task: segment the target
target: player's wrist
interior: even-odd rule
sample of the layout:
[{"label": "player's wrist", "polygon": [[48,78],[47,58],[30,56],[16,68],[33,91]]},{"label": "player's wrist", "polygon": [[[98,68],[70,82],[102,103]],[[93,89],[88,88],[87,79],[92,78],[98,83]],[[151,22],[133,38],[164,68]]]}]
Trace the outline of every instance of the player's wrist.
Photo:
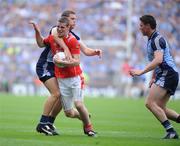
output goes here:
[{"label": "player's wrist", "polygon": [[99,55],[97,48],[95,51],[94,49],[94,55]]}]

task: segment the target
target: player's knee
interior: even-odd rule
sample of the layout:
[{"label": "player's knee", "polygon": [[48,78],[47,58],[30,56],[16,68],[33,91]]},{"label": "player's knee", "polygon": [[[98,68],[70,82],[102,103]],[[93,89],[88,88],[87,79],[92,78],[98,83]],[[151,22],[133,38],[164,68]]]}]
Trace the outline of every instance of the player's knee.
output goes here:
[{"label": "player's knee", "polygon": [[147,100],[146,102],[145,100],[145,104],[146,108],[151,109],[152,105],[152,102]]},{"label": "player's knee", "polygon": [[166,111],[166,104],[162,102],[158,102],[157,105],[163,110],[164,110],[165,113]]},{"label": "player's knee", "polygon": [[74,112],[71,110],[67,111],[65,111],[65,116],[70,118],[74,117]]},{"label": "player's knee", "polygon": [[58,99],[56,98],[60,98],[60,92],[58,91],[55,92],[51,94],[52,97]]},{"label": "player's knee", "polygon": [[151,110],[157,105],[155,101],[153,100],[146,100],[145,103],[146,109],[147,107],[150,111]]},{"label": "player's knee", "polygon": [[84,105],[82,101],[77,101],[76,103],[75,101],[75,106],[77,110],[79,110],[85,107],[84,106]]}]

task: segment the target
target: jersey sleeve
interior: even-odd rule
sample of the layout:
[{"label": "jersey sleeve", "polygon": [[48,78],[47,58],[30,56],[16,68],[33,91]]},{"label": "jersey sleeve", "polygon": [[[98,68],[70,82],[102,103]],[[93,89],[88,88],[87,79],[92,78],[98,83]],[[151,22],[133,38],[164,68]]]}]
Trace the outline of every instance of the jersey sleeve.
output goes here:
[{"label": "jersey sleeve", "polygon": [[74,38],[71,40],[71,53],[74,54],[80,54],[80,45],[78,41]]},{"label": "jersey sleeve", "polygon": [[43,39],[43,43],[47,46],[49,46],[50,42],[50,36],[47,37]]},{"label": "jersey sleeve", "polygon": [[154,51],[158,50],[162,50],[163,51],[166,47],[166,42],[164,38],[162,37],[158,37],[153,40],[155,41],[152,41],[151,46]]}]

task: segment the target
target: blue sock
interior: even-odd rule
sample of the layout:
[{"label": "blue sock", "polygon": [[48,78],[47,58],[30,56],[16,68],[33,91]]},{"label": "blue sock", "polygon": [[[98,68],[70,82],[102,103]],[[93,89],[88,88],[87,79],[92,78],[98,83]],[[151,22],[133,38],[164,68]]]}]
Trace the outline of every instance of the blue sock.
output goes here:
[{"label": "blue sock", "polygon": [[55,121],[55,117],[49,116],[48,119],[48,123],[52,125],[53,125],[54,121]]},{"label": "blue sock", "polygon": [[174,132],[174,129],[170,122],[167,120],[161,123],[168,133],[169,132]]},{"label": "blue sock", "polygon": [[42,115],[40,121],[41,124],[46,124],[48,121],[48,116]]}]

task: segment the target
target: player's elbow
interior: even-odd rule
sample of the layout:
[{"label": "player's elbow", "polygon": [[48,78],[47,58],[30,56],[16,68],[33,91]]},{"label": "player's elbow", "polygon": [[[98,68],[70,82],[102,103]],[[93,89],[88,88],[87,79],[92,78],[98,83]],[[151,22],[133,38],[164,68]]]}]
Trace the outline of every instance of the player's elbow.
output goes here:
[{"label": "player's elbow", "polygon": [[38,48],[39,47],[41,48],[45,46],[41,44],[38,44]]},{"label": "player's elbow", "polygon": [[38,48],[39,47],[41,48],[45,46],[43,42],[44,41],[37,41]]}]

